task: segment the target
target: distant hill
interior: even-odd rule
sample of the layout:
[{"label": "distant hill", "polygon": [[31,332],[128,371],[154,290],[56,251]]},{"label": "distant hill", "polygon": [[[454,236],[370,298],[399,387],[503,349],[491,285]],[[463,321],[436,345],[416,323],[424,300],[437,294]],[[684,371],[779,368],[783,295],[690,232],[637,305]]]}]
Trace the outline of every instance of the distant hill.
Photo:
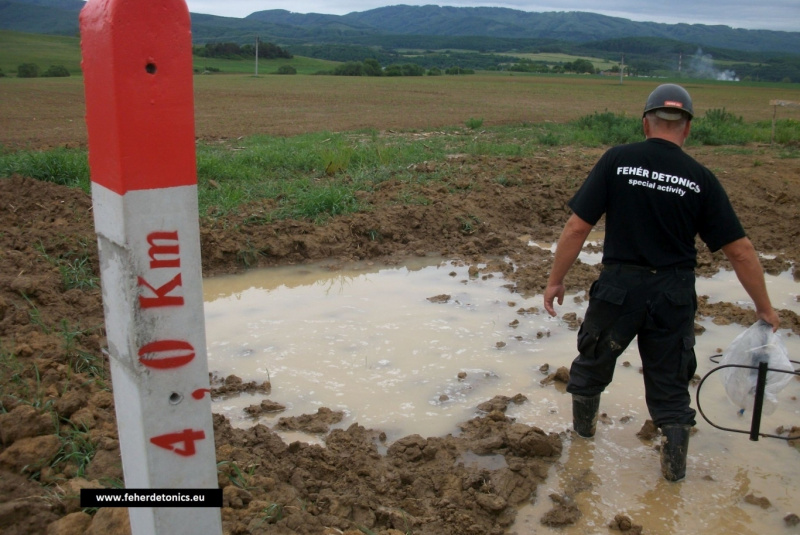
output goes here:
[{"label": "distant hill", "polygon": [[[193,40],[198,43],[214,41],[248,42],[256,36],[282,44],[337,43],[367,44],[367,40],[396,36],[459,37],[479,37],[508,40],[546,40],[580,43],[626,38],[657,38],[678,41],[705,48],[719,48],[752,52],[800,53],[800,32],[734,29],[727,26],[713,26],[697,24],[666,24],[636,21],[584,12],[529,12],[504,8],[484,7],[453,7],[397,5],[344,15],[302,14],[281,10],[258,11],[244,18],[222,17],[192,13]],[[80,0],[0,0],[0,28],[31,33],[74,35],[78,34],[78,14],[84,3]]]},{"label": "distant hill", "polygon": [[[734,29],[727,26],[712,26],[697,24],[666,24],[650,22],[636,22],[625,19],[585,12],[528,12],[510,9],[489,7],[463,8],[431,6],[414,7],[401,5],[381,8],[342,16],[344,20],[360,23],[387,33],[426,35],[467,35],[510,38],[551,39],[579,43],[629,37],[657,37],[692,43],[705,47],[715,47],[746,51],[774,51],[796,53],[800,50],[800,32]],[[267,22],[272,17],[261,17],[260,12],[248,16]]]},{"label": "distant hill", "polygon": [[[297,56],[337,62],[360,62],[367,58],[376,59],[382,65],[412,63],[426,68],[445,70],[452,67],[481,70],[509,70],[523,72],[538,72],[562,66],[577,57],[588,58],[611,69],[624,57],[626,73],[643,76],[683,76],[712,79],[800,83],[800,32],[732,29],[726,26],[640,22],[583,12],[557,12],[535,13],[503,8],[478,7],[469,8],[397,5],[343,15],[301,14],[283,10],[260,11],[243,18],[191,14],[193,42],[197,45],[208,43],[253,43],[256,38],[279,45]],[[78,16],[85,2],[79,0],[0,0],[0,29],[35,34],[78,36]],[[6,55],[9,69],[19,63],[20,54]],[[7,47],[3,42],[0,33],[0,48]]]},{"label": "distant hill", "polygon": [[78,16],[84,4],[82,0],[0,0],[0,29],[4,29],[32,33],[63,35],[79,35]]}]

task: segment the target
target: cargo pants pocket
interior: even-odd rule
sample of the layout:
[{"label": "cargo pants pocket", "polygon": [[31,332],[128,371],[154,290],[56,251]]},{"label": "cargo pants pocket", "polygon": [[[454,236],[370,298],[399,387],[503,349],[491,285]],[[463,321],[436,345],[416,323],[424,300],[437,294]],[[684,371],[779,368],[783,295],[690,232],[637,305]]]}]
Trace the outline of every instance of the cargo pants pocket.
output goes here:
[{"label": "cargo pants pocket", "polygon": [[579,330],[577,339],[578,350],[581,356],[588,359],[597,359],[598,345],[601,338],[607,337],[606,332],[618,318],[627,294],[626,290],[596,281],[592,285],[589,292],[590,298],[589,305],[584,320]]},{"label": "cargo pants pocket", "polygon": [[686,288],[687,289],[678,289],[666,292],[665,297],[673,309],[676,319],[682,316],[692,323],[685,327],[685,331],[681,339],[680,350],[681,348],[680,365],[678,372],[678,380],[689,382],[695,374],[697,367],[697,363],[694,349],[696,340],[693,329],[694,315],[697,308],[697,300],[695,290]]},{"label": "cargo pants pocket", "polygon": [[697,366],[696,356],[694,351],[695,341],[694,333],[684,337],[682,342],[681,363],[679,373],[679,378],[684,381],[689,382],[694,376],[696,372]]}]

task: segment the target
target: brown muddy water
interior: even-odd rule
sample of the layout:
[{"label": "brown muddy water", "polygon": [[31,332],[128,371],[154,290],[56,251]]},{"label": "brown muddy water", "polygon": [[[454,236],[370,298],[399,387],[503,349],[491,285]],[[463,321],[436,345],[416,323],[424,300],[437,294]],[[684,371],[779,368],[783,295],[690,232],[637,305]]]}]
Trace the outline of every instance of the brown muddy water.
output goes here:
[{"label": "brown muddy water", "polygon": [[[526,395],[528,402],[508,409],[507,415],[550,432],[563,433],[571,429],[571,399],[560,382],[542,385],[544,364],[552,373],[575,357],[575,326],[544,313],[541,295],[525,298],[509,290],[501,275],[470,278],[467,265],[427,258],[394,269],[365,263],[331,270],[324,265],[290,266],[209,279],[204,282],[209,368],[220,377],[234,374],[246,381],[272,381],[270,395],[246,395],[214,402],[214,411],[226,415],[234,425],[245,427],[258,421],[270,427],[281,417],[315,413],[320,406],[345,412],[340,428],[356,423],[386,432],[389,442],[406,435],[439,436],[458,433],[457,424],[474,416],[476,405],[497,395]],[[634,343],[619,360],[614,380],[602,397],[601,413],[605,413],[594,440],[566,439],[564,453],[530,505],[523,507],[512,530],[517,533],[606,534],[608,519],[624,512],[648,534],[772,534],[797,533],[783,521],[788,513],[800,514],[800,453],[784,441],[765,438],[751,442],[747,435],[715,429],[698,414],[697,433],[691,438],[686,479],[674,485],[661,479],[656,443],[636,437],[647,417],[638,353]],[[704,382],[700,399],[704,413],[719,426],[749,430],[749,415],[740,416],[726,397],[719,372]],[[721,352],[745,327],[700,321],[706,331],[697,338],[698,374],[702,377],[717,365],[708,358]],[[800,425],[800,382],[794,380],[780,393],[777,411],[762,420],[762,432],[773,433],[780,426]],[[698,294],[710,296],[710,301],[750,302],[731,272],[722,272],[710,279],[698,279]],[[559,528],[544,527],[539,520],[552,506],[550,493],[573,495],[582,515],[576,524]],[[800,313],[799,284],[788,274],[767,277],[773,305]],[[287,406],[287,411],[253,420],[242,410],[267,398]],[[568,296],[558,313],[582,316],[587,304]],[[800,360],[800,337],[782,332],[790,359]],[[320,437],[284,433],[284,439],[322,443]],[[597,254],[581,256],[585,262],[598,262]],[[478,457],[464,462],[495,463]]]}]

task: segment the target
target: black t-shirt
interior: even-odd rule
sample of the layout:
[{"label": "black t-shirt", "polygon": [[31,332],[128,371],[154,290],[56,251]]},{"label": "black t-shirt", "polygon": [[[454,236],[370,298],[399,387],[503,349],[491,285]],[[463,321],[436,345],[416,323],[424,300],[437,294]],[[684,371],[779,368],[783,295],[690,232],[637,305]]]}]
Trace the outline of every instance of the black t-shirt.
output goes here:
[{"label": "black t-shirt", "polygon": [[630,264],[657,268],[674,267],[696,267],[695,237],[699,234],[712,252],[746,235],[723,188],[712,172],[694,160],[677,145],[663,139],[651,138],[646,141],[615,147],[607,151],[597,163],[582,186],[570,201],[569,206],[578,217],[593,225],[606,213],[606,227],[603,257],[603,264]]}]

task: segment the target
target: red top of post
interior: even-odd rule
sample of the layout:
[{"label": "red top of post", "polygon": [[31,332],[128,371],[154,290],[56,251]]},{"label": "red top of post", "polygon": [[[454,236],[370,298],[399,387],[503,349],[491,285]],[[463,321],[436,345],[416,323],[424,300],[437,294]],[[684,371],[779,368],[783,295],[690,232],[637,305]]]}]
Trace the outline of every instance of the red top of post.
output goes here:
[{"label": "red top of post", "polygon": [[86,104],[86,119],[90,146],[89,159],[92,181],[122,195],[128,191],[164,188],[196,184],[196,172],[192,81],[191,22],[185,0],[148,0],[140,3],[127,0],[90,0],[80,13],[81,38]]}]

